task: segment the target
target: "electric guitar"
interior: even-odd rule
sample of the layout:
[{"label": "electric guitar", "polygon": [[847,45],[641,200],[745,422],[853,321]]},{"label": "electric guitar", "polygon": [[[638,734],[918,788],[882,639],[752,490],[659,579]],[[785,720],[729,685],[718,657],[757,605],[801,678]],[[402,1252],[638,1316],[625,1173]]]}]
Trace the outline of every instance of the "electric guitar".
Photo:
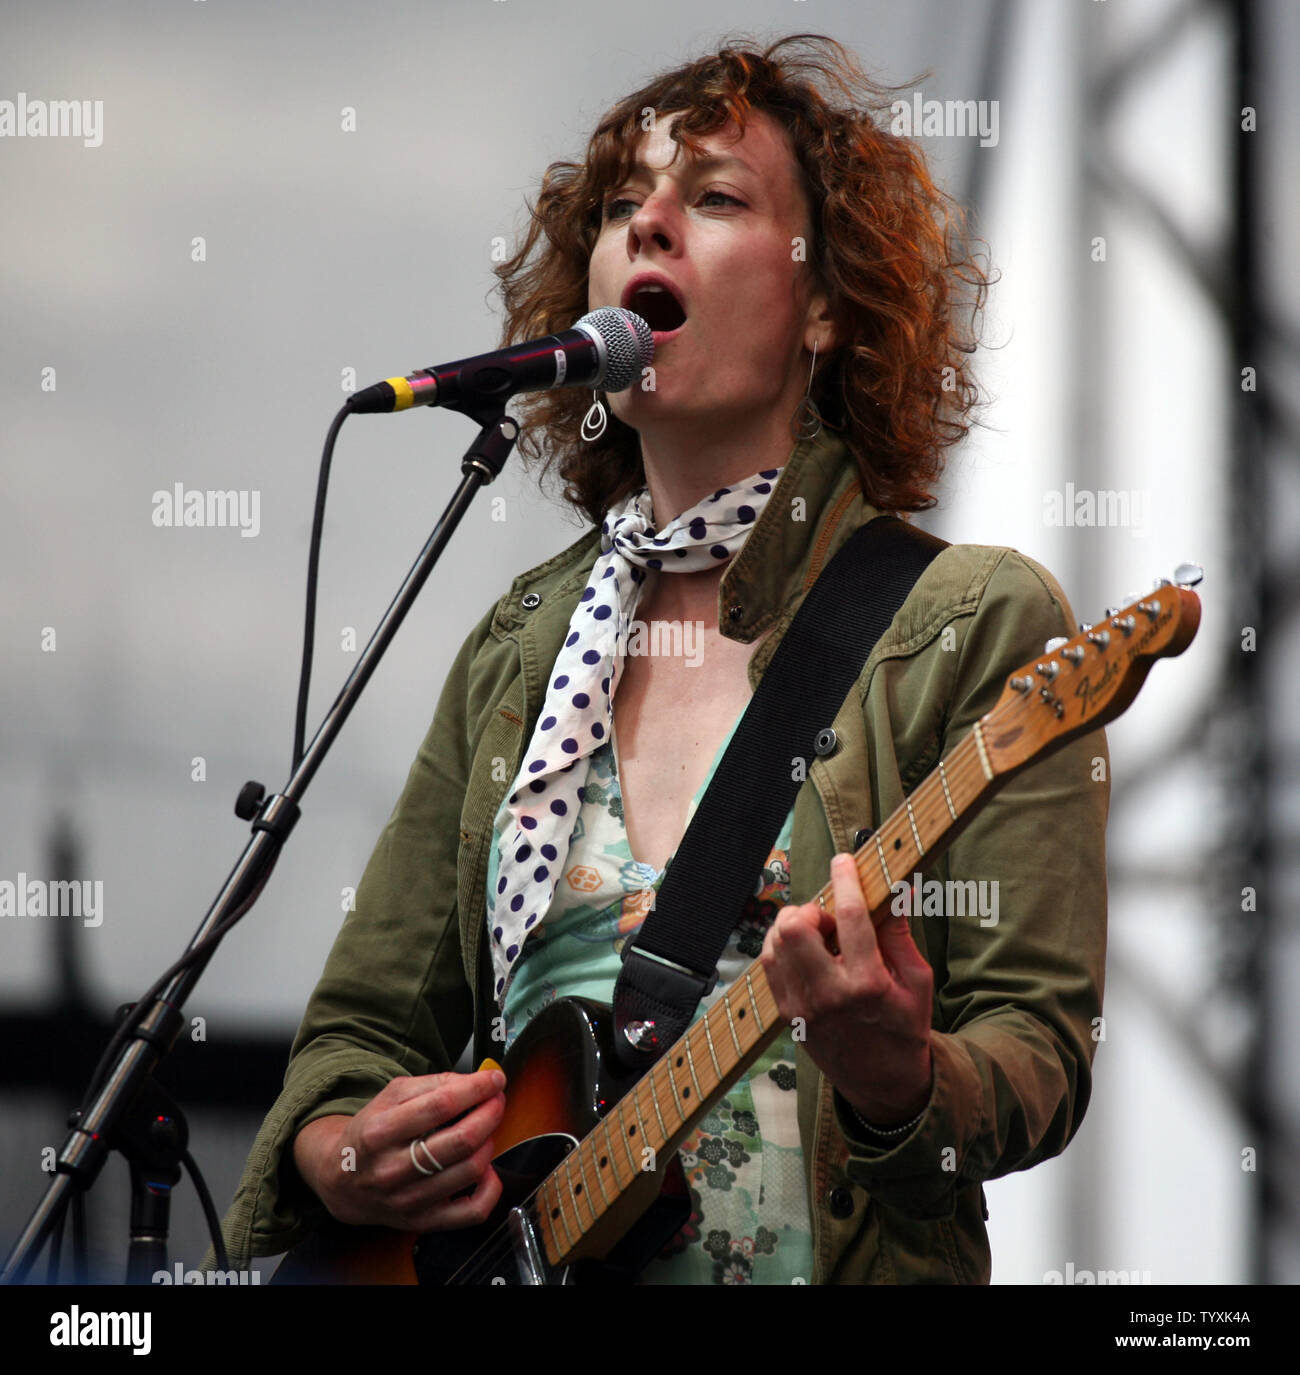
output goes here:
[{"label": "electric guitar", "polygon": [[[758,959],[646,1070],[624,1071],[614,1050],[611,1010],[588,1000],[559,999],[528,1022],[505,1057],[508,1106],[494,1137],[503,1195],[491,1217],[478,1227],[423,1234],[329,1224],[291,1252],[273,1277],[276,1283],[552,1284],[630,1280],[673,1237],[689,1216],[689,1194],[676,1152],[698,1122],[786,1027]],[[854,855],[868,907],[874,913],[890,899],[893,885],[936,857],[1003,784],[1028,765],[1121,714],[1136,695],[1156,658],[1180,655],[1197,633],[1201,602],[1188,588],[1200,581],[1200,569],[1182,564],[1171,582],[1162,579],[1152,593],[1070,639],[1050,639],[1042,655],[1010,676],[998,701]],[[829,881],[819,895],[833,915],[833,895]]]}]

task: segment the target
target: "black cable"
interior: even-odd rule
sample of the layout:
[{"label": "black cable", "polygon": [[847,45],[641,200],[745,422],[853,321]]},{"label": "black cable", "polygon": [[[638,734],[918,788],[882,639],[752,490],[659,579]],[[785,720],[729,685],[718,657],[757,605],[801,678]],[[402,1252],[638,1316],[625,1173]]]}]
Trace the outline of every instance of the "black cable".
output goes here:
[{"label": "black cable", "polygon": [[216,1269],[227,1270],[230,1266],[219,1221],[209,1190],[196,1162],[188,1149],[182,1155],[182,1162],[190,1176],[202,1207],[208,1225],[216,1260]]},{"label": "black cable", "polygon": [[351,412],[351,398],[336,415],[328,432],[322,455],[309,551],[303,648],[296,714],[291,773],[296,772],[305,751],[305,730],[313,652],[319,558],[328,483],[334,447],[341,425]]}]

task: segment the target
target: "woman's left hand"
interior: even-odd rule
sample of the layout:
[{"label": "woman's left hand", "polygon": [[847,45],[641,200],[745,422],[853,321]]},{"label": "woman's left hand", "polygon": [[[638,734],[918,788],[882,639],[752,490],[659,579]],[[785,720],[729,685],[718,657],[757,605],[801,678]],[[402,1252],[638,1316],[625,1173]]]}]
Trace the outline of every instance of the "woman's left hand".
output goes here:
[{"label": "woman's left hand", "polygon": [[845,1099],[870,1123],[883,1129],[909,1121],[926,1108],[932,1088],[930,1036],[933,1001],[933,972],[912,939],[907,916],[894,915],[887,902],[873,918],[868,909],[853,856],[842,852],[831,860],[833,915],[814,902],[781,908],[766,934],[761,960],[782,1017],[791,1023],[809,1055]]}]

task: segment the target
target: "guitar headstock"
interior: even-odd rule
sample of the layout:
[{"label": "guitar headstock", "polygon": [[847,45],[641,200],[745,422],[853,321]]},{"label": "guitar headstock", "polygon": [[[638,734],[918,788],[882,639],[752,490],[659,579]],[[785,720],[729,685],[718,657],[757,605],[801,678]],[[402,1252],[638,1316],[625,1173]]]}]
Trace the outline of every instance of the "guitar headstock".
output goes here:
[{"label": "guitar headstock", "polygon": [[1106,620],[1096,625],[1082,625],[1075,637],[1049,640],[1042,655],[1011,675],[996,706],[981,720],[988,758],[993,774],[1009,773],[1051,749],[1120,715],[1134,698],[1156,659],[1180,655],[1194,638],[1200,622],[1200,599],[1189,588],[1201,581],[1202,571],[1197,565],[1182,564],[1172,580],[1160,579],[1145,597],[1132,598],[1126,607],[1108,609]]}]

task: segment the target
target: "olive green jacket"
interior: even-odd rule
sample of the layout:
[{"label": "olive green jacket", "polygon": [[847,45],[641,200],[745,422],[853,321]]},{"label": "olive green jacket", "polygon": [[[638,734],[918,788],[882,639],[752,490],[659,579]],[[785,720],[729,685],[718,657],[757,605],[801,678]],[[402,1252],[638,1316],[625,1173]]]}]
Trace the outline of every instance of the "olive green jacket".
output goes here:
[{"label": "olive green jacket", "polygon": [[[802,1048],[797,1046],[797,1114],[807,1173],[814,1258],[810,1283],[987,1283],[992,1275],[982,1181],[1027,1168],[1062,1151],[1078,1128],[1088,1100],[1104,973],[1106,914],[1105,832],[1109,765],[1100,729],[1033,765],[998,792],[925,875],[998,883],[998,919],[914,914],[910,929],[934,971],[933,1092],[921,1122],[898,1143],[873,1144]],[[298,1031],[283,1089],[256,1138],[224,1227],[232,1267],[300,1241],[323,1212],[292,1164],[292,1140],[299,1129],[323,1114],[354,1114],[393,1077],[450,1070],[471,1037],[493,821],[533,734],[548,677],[600,548],[595,526],[572,546],[519,577],[470,634],[451,667],[430,728],[370,861]],[[996,701],[1008,676],[1075,624],[1061,588],[1045,569],[1011,549],[956,544],[942,551],[921,577],[831,724],[838,740],[830,754],[814,758],[796,800],[790,854],[791,902],[807,902],[826,883],[833,854],[853,849],[854,833],[885,818]],[[811,583],[851,533],[872,517],[842,442],[828,431],[796,446],[768,503],[720,582],[719,625],[726,636],[744,644],[775,627],[749,663],[755,687]]]}]

